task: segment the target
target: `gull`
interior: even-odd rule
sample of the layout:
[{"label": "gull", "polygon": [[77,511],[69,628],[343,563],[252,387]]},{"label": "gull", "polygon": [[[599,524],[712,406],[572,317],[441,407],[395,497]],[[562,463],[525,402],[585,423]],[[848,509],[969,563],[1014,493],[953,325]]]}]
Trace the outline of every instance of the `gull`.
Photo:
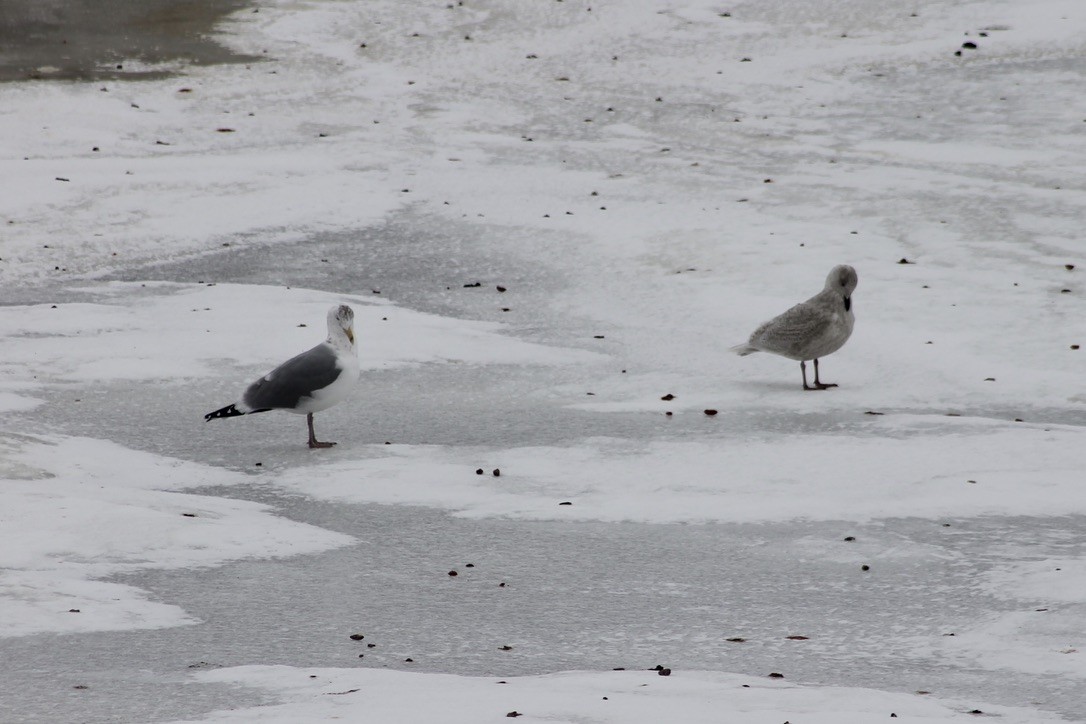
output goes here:
[{"label": "gull", "polygon": [[313,414],[329,408],[345,399],[359,378],[359,365],[353,330],[354,312],[347,304],[331,307],[327,315],[328,337],[325,341],[285,362],[248,386],[239,401],[205,415],[205,420],[251,414],[278,409],[306,415],[309,433],[308,447],[313,448],[329,448],[337,443],[318,441],[315,436]]},{"label": "gull", "polygon": [[[840,349],[851,335],[855,321],[851,297],[858,283],[857,273],[851,265],[838,265],[830,271],[823,290],[806,301],[794,306],[782,314],[760,325],[753,333],[747,343],[730,348],[742,357],[760,351],[774,353],[800,362],[804,390],[821,390],[838,385],[831,383],[822,383],[819,378],[819,359]],[[806,375],[806,360],[814,360],[814,387],[808,385]]]}]

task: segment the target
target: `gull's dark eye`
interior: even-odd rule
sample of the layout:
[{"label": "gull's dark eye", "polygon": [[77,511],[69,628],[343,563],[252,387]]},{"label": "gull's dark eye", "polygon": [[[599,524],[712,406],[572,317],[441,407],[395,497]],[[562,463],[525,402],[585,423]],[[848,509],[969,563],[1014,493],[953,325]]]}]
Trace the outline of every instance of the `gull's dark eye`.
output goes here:
[{"label": "gull's dark eye", "polygon": [[845,297],[844,300],[844,306],[846,310],[846,311],[850,311],[851,307],[851,301],[850,297]]}]

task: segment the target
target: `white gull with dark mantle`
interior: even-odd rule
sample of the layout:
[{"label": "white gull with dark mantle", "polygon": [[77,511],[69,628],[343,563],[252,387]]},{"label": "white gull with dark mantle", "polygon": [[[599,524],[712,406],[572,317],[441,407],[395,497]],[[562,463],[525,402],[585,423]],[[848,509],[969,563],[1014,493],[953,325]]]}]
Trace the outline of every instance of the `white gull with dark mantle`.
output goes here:
[{"label": "white gull with dark mantle", "polygon": [[358,380],[360,372],[353,330],[354,312],[347,304],[330,308],[328,315],[328,337],[325,341],[285,362],[248,386],[239,401],[205,415],[205,420],[251,414],[278,409],[306,415],[309,433],[309,448],[328,448],[337,443],[317,441],[314,430],[313,415],[344,401]]}]

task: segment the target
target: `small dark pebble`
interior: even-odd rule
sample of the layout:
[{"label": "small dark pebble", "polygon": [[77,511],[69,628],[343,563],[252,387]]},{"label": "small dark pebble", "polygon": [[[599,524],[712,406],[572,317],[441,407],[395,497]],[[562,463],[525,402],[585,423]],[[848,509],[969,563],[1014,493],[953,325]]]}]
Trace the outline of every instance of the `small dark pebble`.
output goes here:
[{"label": "small dark pebble", "polygon": [[479,468],[475,471],[477,475],[482,475],[484,474],[484,470],[481,468]]},{"label": "small dark pebble", "polygon": [[784,675],[780,673],[776,672],[772,672],[767,676],[770,678],[774,678],[783,679]]},{"label": "small dark pebble", "polygon": [[846,542],[853,542],[857,539],[855,537],[850,535],[851,536],[846,536],[843,540]]},{"label": "small dark pebble", "polygon": [[473,282],[475,283],[471,283],[465,284],[462,286],[465,288],[473,288],[480,287],[482,286],[481,282]]},{"label": "small dark pebble", "polygon": [[726,641],[731,642],[739,643],[747,641],[746,640],[746,639],[742,637],[730,637],[732,638],[727,638]]},{"label": "small dark pebble", "polygon": [[673,412],[671,411],[666,411],[665,414],[667,416],[673,416]]},{"label": "small dark pebble", "polygon": [[901,264],[913,264],[916,262],[909,261],[907,258],[903,257],[896,263]]},{"label": "small dark pebble", "polygon": [[71,608],[73,609],[69,609],[68,613],[79,613],[82,611],[79,609]]},{"label": "small dark pebble", "polygon": [[984,713],[983,711],[978,709],[974,709],[967,713],[977,715],[981,715]]},{"label": "small dark pebble", "polygon": [[1066,270],[1073,270],[1075,267],[1075,265],[1070,263],[1064,265]]},{"label": "small dark pebble", "polygon": [[962,43],[962,48],[965,49],[976,49],[977,47],[976,43],[969,41]]},{"label": "small dark pebble", "polygon": [[659,398],[664,401],[669,401],[674,399],[675,397],[673,394],[669,393]]},{"label": "small dark pebble", "polygon": [[659,672],[665,668],[662,664],[658,664],[650,670]]},{"label": "small dark pebble", "polygon": [[73,689],[80,690],[85,690],[89,688],[87,685],[84,685],[80,684],[82,685],[77,685],[73,686]]},{"label": "small dark pebble", "polygon": [[496,289],[499,292],[506,292],[507,288],[503,286],[497,284]]},{"label": "small dark pebble", "polygon": [[564,501],[559,503],[560,506],[571,506],[573,502],[569,501]]},{"label": "small dark pebble", "polygon": [[184,517],[188,517],[193,518],[197,517],[196,514],[192,513],[182,513],[181,515]]},{"label": "small dark pebble", "polygon": [[410,663],[414,661],[412,658],[407,658],[406,657],[405,662]]},{"label": "small dark pebble", "polygon": [[506,717],[511,718],[513,718],[521,716],[522,714],[514,710],[514,711],[507,712]]},{"label": "small dark pebble", "polygon": [[918,695],[927,695],[931,693],[930,691],[926,690],[917,690],[915,693]]},{"label": "small dark pebble", "polygon": [[506,587],[506,583],[504,582],[500,582],[498,585],[498,587]]},{"label": "small dark pebble", "polygon": [[253,466],[262,466],[262,462],[257,462],[253,464],[255,465]]},{"label": "small dark pebble", "polygon": [[704,409],[704,414],[708,416],[714,416],[718,414],[718,411],[714,409]]},{"label": "small dark pebble", "polygon": [[956,636],[956,634],[952,632],[948,633],[943,634],[943,636],[950,637]]},{"label": "small dark pebble", "polygon": [[1059,291],[1062,293],[1071,293],[1072,290],[1068,288],[1064,288]]},{"label": "small dark pebble", "polygon": [[448,576],[453,577],[457,576],[458,572],[455,570],[451,570],[448,572]]},{"label": "small dark pebble", "polygon": [[880,416],[885,414],[885,413],[874,411],[869,410],[864,412],[865,415],[876,416]]},{"label": "small dark pebble", "polygon": [[624,671],[626,670],[625,667],[615,667],[611,670],[616,671]]},{"label": "small dark pebble", "polygon": [[989,377],[984,380],[985,381],[996,381],[996,378],[992,377]]},{"label": "small dark pebble", "polygon": [[861,566],[861,570],[864,571],[868,571],[870,570],[870,566],[868,564],[864,564]]},{"label": "small dark pebble", "polygon": [[476,566],[472,563],[468,563],[464,565],[467,568],[473,568]]},{"label": "small dark pebble", "polygon": [[606,337],[603,335],[594,335],[594,339],[603,339]]},{"label": "small dark pebble", "polygon": [[351,634],[349,637],[350,639],[355,641],[359,641],[364,639],[364,635],[359,633],[355,633],[357,634]]},{"label": "small dark pebble", "polygon": [[492,470],[492,476],[495,477],[500,477],[501,473],[500,469],[496,468]]},{"label": "small dark pebble", "polygon": [[791,635],[786,637],[786,639],[791,640],[799,641],[804,640],[809,640],[809,636],[799,635]]},{"label": "small dark pebble", "polygon": [[661,676],[670,676],[671,674],[671,669],[669,668],[663,668],[658,671],[658,675]]},{"label": "small dark pebble", "polygon": [[892,718],[897,718],[897,717],[896,713],[891,713],[890,716]]},{"label": "small dark pebble", "polygon": [[235,129],[226,127],[222,127],[215,129],[218,131],[216,132],[225,133],[231,133],[235,132]]},{"label": "small dark pebble", "polygon": [[1070,344],[1070,349],[1075,350],[1081,349],[1079,344],[1072,344],[1071,346]]},{"label": "small dark pebble", "polygon": [[510,651],[514,648],[513,647],[508,645],[504,645],[500,647],[499,646],[499,650],[504,651]]},{"label": "small dark pebble", "polygon": [[376,646],[376,644],[372,643],[368,643],[367,646],[367,648],[375,648]]}]

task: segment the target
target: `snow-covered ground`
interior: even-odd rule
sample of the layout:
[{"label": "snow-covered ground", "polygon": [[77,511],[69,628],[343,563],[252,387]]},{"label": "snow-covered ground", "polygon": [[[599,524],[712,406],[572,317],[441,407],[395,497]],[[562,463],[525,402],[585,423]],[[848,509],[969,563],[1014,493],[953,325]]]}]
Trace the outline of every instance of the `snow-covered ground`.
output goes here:
[{"label": "snow-covered ground", "polygon": [[[848,0],[642,1],[470,0],[431,3],[263,2],[224,25],[225,42],[265,63],[192,69],[163,81],[0,85],[0,622],[0,719],[26,721],[486,721],[516,711],[527,721],[842,722],[961,721],[992,713],[1009,722],[1081,721],[1086,674],[1086,283],[1080,221],[1086,212],[1086,4],[1072,0],[882,3]],[[316,417],[333,450],[308,451],[302,418],[280,413],[203,423],[202,414],[232,401],[249,380],[320,339],[328,306],[354,306],[363,377],[352,400]],[[856,333],[820,370],[838,389],[803,393],[796,362],[728,353],[761,321],[816,293],[836,263],[857,267]],[[480,650],[467,625],[474,615],[508,637]],[[381,646],[337,649],[357,626]],[[339,581],[354,572],[365,597]]]}]

